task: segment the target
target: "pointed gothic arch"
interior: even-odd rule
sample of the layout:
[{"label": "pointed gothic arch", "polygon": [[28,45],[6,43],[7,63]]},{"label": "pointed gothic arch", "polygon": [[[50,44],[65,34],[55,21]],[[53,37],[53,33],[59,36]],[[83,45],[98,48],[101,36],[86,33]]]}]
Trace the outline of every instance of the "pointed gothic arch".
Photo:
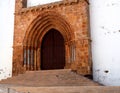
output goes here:
[{"label": "pointed gothic arch", "polygon": [[41,50],[41,46],[42,40],[45,34],[51,29],[55,29],[60,32],[64,39],[65,49],[65,64],[66,64],[65,66],[67,67],[67,64],[70,63],[70,62],[75,60],[75,55],[74,51],[71,55],[71,50],[72,52],[75,48],[74,40],[75,36],[74,35],[73,30],[69,23],[59,14],[53,11],[49,11],[42,13],[33,20],[27,30],[23,41],[24,49],[23,48],[24,52],[24,55],[23,53],[24,57],[23,56],[24,60],[24,64],[23,62],[24,67],[28,70],[38,70],[42,68],[40,68],[41,62],[40,54]]}]

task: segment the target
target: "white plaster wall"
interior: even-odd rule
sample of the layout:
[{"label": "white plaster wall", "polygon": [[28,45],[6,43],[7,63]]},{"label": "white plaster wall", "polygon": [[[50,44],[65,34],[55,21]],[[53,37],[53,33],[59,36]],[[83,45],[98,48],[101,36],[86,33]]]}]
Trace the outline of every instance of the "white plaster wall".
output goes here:
[{"label": "white plaster wall", "polygon": [[0,12],[1,10],[0,17],[0,80],[3,79],[8,78],[6,77],[11,77],[12,73],[12,54],[13,50],[12,48],[13,44],[13,40],[14,24],[14,14],[15,0],[0,0]]},{"label": "white plaster wall", "polygon": [[45,4],[54,2],[59,1],[63,1],[61,0],[27,0],[27,7],[32,7],[33,6]]},{"label": "white plaster wall", "polygon": [[114,86],[120,86],[120,0],[90,0],[90,23],[91,31],[92,47],[92,51],[93,69],[93,74],[94,80],[105,85]]}]

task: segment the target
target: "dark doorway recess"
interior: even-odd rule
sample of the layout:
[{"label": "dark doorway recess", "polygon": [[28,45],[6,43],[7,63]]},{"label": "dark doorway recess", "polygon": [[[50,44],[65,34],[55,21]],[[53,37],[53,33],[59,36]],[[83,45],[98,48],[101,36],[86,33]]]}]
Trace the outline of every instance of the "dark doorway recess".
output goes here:
[{"label": "dark doorway recess", "polygon": [[48,31],[43,38],[42,42],[41,51],[41,69],[44,70],[60,69],[64,69],[65,63],[65,52],[64,39],[61,33],[58,31],[54,29],[52,29]]}]

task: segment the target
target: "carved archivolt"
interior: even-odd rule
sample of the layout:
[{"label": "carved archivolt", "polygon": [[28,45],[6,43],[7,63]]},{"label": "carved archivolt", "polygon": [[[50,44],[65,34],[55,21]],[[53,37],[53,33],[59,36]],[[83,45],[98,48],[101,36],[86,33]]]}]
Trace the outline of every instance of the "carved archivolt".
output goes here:
[{"label": "carved archivolt", "polygon": [[[71,24],[68,24],[62,16],[57,13],[53,11],[48,11],[43,13],[42,13],[33,20],[33,21],[28,28],[25,35],[23,43],[24,47],[24,64],[27,69],[41,69],[39,68],[40,63],[40,49],[39,49],[41,46],[42,40],[45,34],[51,29],[55,29],[60,32],[63,36],[65,42],[66,56],[66,60],[67,62],[74,61],[75,59],[75,55],[72,55],[74,54],[75,54],[75,44],[71,42],[74,40],[74,34],[72,29],[70,25]],[[73,59],[69,59],[72,57],[73,57]],[[74,53],[71,54],[72,51]],[[39,53],[39,56],[36,55],[38,55]],[[33,66],[34,64],[34,68]]]}]

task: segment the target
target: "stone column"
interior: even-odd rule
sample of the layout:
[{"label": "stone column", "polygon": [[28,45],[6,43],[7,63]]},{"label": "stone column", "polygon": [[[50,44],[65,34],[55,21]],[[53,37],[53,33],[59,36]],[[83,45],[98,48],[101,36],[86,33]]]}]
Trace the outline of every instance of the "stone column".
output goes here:
[{"label": "stone column", "polygon": [[93,74],[94,80],[105,85],[114,86],[120,86],[120,50],[120,0],[89,0],[90,2],[90,22],[92,45],[92,51],[93,69]]},{"label": "stone column", "polygon": [[31,47],[31,60],[30,58],[31,62],[30,67],[31,65],[30,69],[31,67],[31,70],[33,70],[34,60],[34,49],[35,48]]},{"label": "stone column", "polygon": [[70,41],[69,44],[70,57],[71,69],[76,71],[77,69],[77,64],[78,62],[76,58],[76,46],[75,48],[76,45],[74,40],[72,41]]},{"label": "stone column", "polygon": [[38,48],[37,51],[37,70],[40,70],[40,48]]},{"label": "stone column", "polygon": [[28,46],[26,50],[26,57],[27,63],[26,68],[29,72],[30,68],[30,46]]},{"label": "stone column", "polygon": [[66,69],[70,68],[71,65],[70,60],[70,51],[68,43],[66,41],[65,46],[65,67]]},{"label": "stone column", "polygon": [[24,48],[23,51],[24,51],[23,56],[23,62],[24,60],[23,65],[25,70],[26,70],[27,60],[26,61],[27,54],[27,50],[25,46],[22,48]]},{"label": "stone column", "polygon": [[34,70],[36,70],[37,62],[37,51],[38,50],[34,49]]}]

